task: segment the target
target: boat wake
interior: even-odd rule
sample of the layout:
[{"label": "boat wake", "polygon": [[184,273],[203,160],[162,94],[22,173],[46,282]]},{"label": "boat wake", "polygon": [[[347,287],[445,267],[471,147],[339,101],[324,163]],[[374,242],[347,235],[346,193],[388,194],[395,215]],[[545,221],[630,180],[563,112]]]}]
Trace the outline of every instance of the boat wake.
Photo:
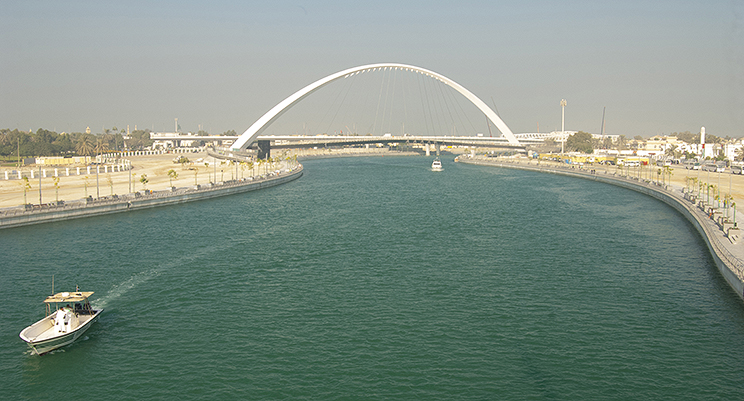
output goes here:
[{"label": "boat wake", "polygon": [[223,244],[225,245],[214,247],[204,247],[184,256],[180,258],[168,260],[158,266],[148,270],[136,273],[128,279],[118,285],[114,285],[106,295],[102,296],[91,302],[91,306],[95,309],[105,309],[113,302],[133,289],[166,272],[187,262],[203,258],[213,253],[222,253],[226,247],[237,246],[234,244]]},{"label": "boat wake", "polygon": [[160,268],[138,273],[122,283],[114,286],[106,295],[91,302],[91,305],[96,309],[105,309],[110,303],[123,295],[133,288],[159,275],[163,268]]}]

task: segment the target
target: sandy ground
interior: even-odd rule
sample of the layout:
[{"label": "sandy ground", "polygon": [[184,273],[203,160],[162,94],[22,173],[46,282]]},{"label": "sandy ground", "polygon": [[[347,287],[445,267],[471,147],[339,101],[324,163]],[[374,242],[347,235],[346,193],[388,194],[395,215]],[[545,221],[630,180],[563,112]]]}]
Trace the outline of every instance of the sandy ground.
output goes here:
[{"label": "sandy ground", "polygon": [[[98,173],[98,189],[95,184],[97,180],[95,170],[91,167],[91,174],[74,175],[75,168],[70,168],[70,176],[66,176],[64,167],[58,169],[60,177],[58,193],[56,193],[52,177],[54,169],[47,166],[47,178],[41,178],[41,203],[51,203],[57,199],[68,201],[85,198],[86,194],[96,198],[98,193],[102,197],[114,194],[125,194],[130,192],[130,173],[132,191],[137,191],[145,188],[140,181],[141,174],[146,174],[149,181],[145,187],[154,191],[167,189],[170,185],[168,171],[172,169],[179,175],[171,181],[174,187],[192,186],[196,183],[204,184],[210,181],[215,170],[213,158],[208,157],[206,153],[185,154],[192,161],[203,158],[201,163],[183,167],[179,164],[173,164],[174,154],[139,156],[128,157],[134,167],[130,172]],[[4,171],[16,170],[14,168],[2,167],[0,171],[0,208],[18,206],[24,204],[23,180],[5,180]],[[217,160],[216,173],[217,181],[236,179],[236,168],[221,160]],[[31,187],[26,193],[27,203],[39,204],[39,186],[38,171],[35,167],[36,178],[28,180]],[[254,172],[246,168],[238,168],[238,178],[259,174],[258,169]],[[25,173],[34,167],[30,166],[22,169]],[[204,162],[209,162],[209,167],[204,166]],[[81,166],[81,174],[85,167]]]},{"label": "sandy ground", "polygon": [[[689,178],[697,178],[700,182],[713,184],[720,189],[721,197],[725,194],[731,194],[738,205],[744,205],[744,175],[737,175],[731,174],[729,169],[723,173],[714,173],[697,170],[688,170],[680,165],[672,165],[671,184],[678,187],[686,187]],[[661,180],[657,174],[659,167],[654,166],[648,167],[636,168],[622,169],[622,174],[617,166],[592,165],[594,166],[583,166],[584,169],[594,169],[598,172],[602,172],[606,171],[610,173],[615,172],[623,175],[628,174],[633,177],[641,176],[642,178],[656,180],[657,178]],[[566,165],[562,163],[541,161],[541,165]],[[536,161],[527,161],[523,159],[517,163],[536,165]],[[713,189],[711,189],[711,201],[713,201]],[[669,179],[668,175],[665,180]]]},{"label": "sandy ground", "polygon": [[[167,189],[171,184],[167,172],[172,169],[179,175],[172,183],[176,187],[191,186],[196,183],[204,184],[213,179],[214,169],[214,160],[205,153],[185,154],[192,161],[204,159],[199,163],[183,167],[179,164],[173,164],[174,154],[140,156],[129,157],[133,166],[131,181],[132,192],[146,188],[154,191]],[[52,177],[54,168],[47,168],[48,177],[41,180],[41,203],[51,203],[57,199],[68,201],[81,199],[89,195],[95,198],[98,194],[102,197],[114,194],[125,194],[130,192],[130,172],[100,173],[98,177],[98,190],[96,186],[96,174],[64,176],[64,168],[59,169],[60,176],[58,193],[56,193]],[[681,166],[673,166],[671,180],[674,185],[682,187],[686,185],[686,177],[699,177],[700,181],[720,186],[721,194],[731,193],[738,204],[744,205],[744,176],[727,173],[716,173],[688,170]],[[0,208],[18,206],[24,203],[23,181],[15,179],[4,180],[4,171],[14,170],[14,167],[2,167],[0,171]],[[216,174],[218,181],[228,180],[236,178],[236,169],[225,161],[217,160]],[[26,194],[27,203],[39,204],[39,179],[28,180],[31,187]],[[258,166],[253,170],[238,167],[237,178],[247,177],[260,174]],[[618,171],[618,167],[597,165],[590,167],[599,171]],[[139,181],[144,173],[149,180],[145,188]],[[642,176],[648,178],[649,168],[640,169]],[[521,159],[519,163],[535,165],[536,161],[528,161]],[[638,170],[630,168],[630,175],[637,176]],[[651,174],[656,174],[657,168],[652,167]],[[22,171],[28,171],[33,167],[25,167]],[[209,167],[204,166],[204,162],[209,162]],[[541,164],[554,163],[541,161]],[[72,174],[75,168],[70,168]],[[83,171],[85,166],[80,166]]]}]

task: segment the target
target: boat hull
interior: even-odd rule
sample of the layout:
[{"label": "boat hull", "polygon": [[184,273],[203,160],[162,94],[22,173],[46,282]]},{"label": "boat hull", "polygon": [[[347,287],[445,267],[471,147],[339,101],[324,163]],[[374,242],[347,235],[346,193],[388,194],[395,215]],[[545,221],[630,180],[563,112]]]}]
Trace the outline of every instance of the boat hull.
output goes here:
[{"label": "boat hull", "polygon": [[[50,315],[23,330],[20,334],[20,338],[30,347],[34,354],[41,355],[72,343],[83,335],[98,318],[103,310],[94,310],[95,314],[82,324],[69,333],[62,333],[40,340],[36,340],[39,336],[39,326],[44,331],[44,327],[51,319]],[[49,331],[53,329],[53,325],[50,325]]]}]

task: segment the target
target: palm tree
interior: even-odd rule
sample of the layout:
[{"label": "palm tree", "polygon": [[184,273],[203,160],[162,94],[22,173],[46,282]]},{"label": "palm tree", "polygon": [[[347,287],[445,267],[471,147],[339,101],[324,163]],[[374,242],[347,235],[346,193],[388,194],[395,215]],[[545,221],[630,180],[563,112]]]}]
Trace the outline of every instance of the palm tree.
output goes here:
[{"label": "palm tree", "polygon": [[29,180],[27,176],[23,176],[22,178],[23,182],[20,184],[23,186],[24,192],[24,205],[27,205],[27,191],[31,189],[31,186]]},{"label": "palm tree", "polygon": [[108,143],[107,143],[102,139],[104,138],[98,138],[96,142],[96,145],[94,149],[96,153],[96,154],[100,155],[109,151]]},{"label": "palm tree", "polygon": [[59,203],[58,194],[60,177],[56,176],[54,178],[53,176],[53,181],[55,189],[55,200],[58,204]]},{"label": "palm tree", "polygon": [[[102,160],[100,157],[102,154],[108,152],[108,144],[102,139],[104,138],[98,137],[96,145],[94,149],[98,156],[97,162],[101,164]],[[96,182],[97,198],[100,197],[99,188],[99,168],[97,165],[96,170]]]},{"label": "palm tree", "polygon": [[741,148],[736,149],[736,156],[735,154],[736,160],[744,160],[744,146],[740,147]]},{"label": "palm tree", "polygon": [[90,156],[93,150],[93,147],[89,137],[85,136],[80,136],[80,137],[76,146],[76,150],[79,155],[86,156]]},{"label": "palm tree", "polygon": [[678,146],[676,145],[672,145],[668,147],[667,147],[665,151],[665,155],[668,156],[674,157]]},{"label": "palm tree", "polygon": [[667,184],[671,185],[671,179],[672,171],[671,167],[667,166],[664,166],[665,173],[667,174],[668,178]]},{"label": "palm tree", "polygon": [[170,187],[173,187],[172,182],[172,180],[178,177],[178,173],[175,170],[171,169],[167,172],[167,174],[169,177],[170,183]]}]

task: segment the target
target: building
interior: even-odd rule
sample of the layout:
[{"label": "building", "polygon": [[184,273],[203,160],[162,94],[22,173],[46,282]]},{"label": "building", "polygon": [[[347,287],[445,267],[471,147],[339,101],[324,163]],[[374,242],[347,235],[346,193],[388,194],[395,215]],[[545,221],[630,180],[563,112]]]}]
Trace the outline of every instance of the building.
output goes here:
[{"label": "building", "polygon": [[[166,149],[180,147],[190,147],[201,137],[193,133],[165,132],[159,132],[157,133],[150,133],[150,138],[153,139],[153,149],[161,148]],[[182,139],[184,136],[189,137],[194,137],[194,139]],[[180,137],[181,139],[175,139]]]}]

